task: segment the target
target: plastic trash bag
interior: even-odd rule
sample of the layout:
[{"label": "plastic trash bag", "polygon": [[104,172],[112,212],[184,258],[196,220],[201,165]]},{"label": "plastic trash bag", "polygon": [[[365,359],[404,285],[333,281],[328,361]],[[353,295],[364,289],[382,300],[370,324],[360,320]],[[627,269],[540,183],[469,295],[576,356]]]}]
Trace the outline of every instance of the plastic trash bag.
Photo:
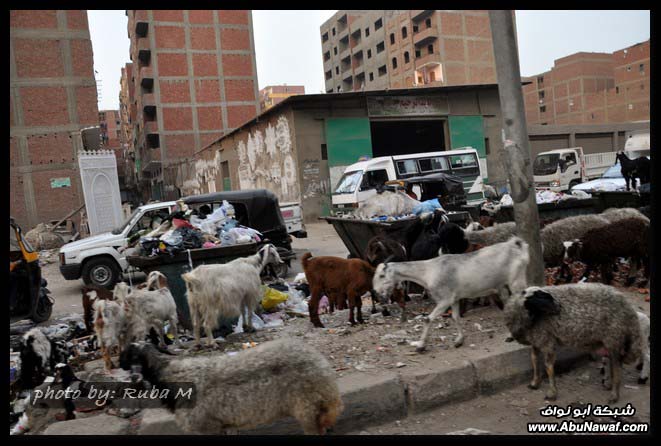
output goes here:
[{"label": "plastic trash bag", "polygon": [[503,195],[500,201],[500,204],[504,206],[511,206],[513,205],[513,201],[510,195],[508,194],[504,194],[506,195]]},{"label": "plastic trash bag", "polygon": [[235,233],[223,231],[220,235],[219,237],[221,241],[221,246],[228,246],[235,245],[237,242],[237,237]]},{"label": "plastic trash bag", "polygon": [[266,310],[269,310],[275,307],[280,303],[285,302],[289,298],[288,294],[277,290],[267,286],[262,286],[263,296],[261,302],[262,307]]},{"label": "plastic trash bag", "polygon": [[[258,316],[254,313],[252,313],[252,323],[253,327],[257,330],[264,328],[264,321]],[[240,315],[236,325],[233,330],[233,333],[243,333],[243,317],[244,316]]]},{"label": "plastic trash bag", "polygon": [[202,247],[203,243],[203,238],[201,233],[193,229],[186,227],[181,227],[175,230],[175,234],[179,234],[182,238],[182,247],[185,249],[197,249]]},{"label": "plastic trash bag", "polygon": [[299,273],[295,276],[294,283],[307,283],[307,280],[304,272],[300,272],[302,273]]},{"label": "plastic trash bag", "polygon": [[443,209],[440,203],[437,198],[434,198],[420,203],[415,205],[412,210],[413,214],[418,215],[425,213],[433,213],[437,209]]}]

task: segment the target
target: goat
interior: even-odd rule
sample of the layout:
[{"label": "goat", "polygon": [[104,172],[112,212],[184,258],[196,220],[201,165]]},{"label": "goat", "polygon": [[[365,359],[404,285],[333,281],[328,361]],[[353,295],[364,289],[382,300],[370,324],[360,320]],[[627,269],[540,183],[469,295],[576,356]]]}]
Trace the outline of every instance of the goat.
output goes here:
[{"label": "goat", "polygon": [[620,161],[621,171],[626,183],[626,190],[630,191],[630,182],[633,189],[636,189],[636,178],[640,179],[640,184],[650,183],[650,160],[646,157],[641,157],[631,160],[623,151],[619,151],[616,156],[616,163]]},{"label": "goat", "polygon": [[21,364],[20,375],[20,384],[22,389],[32,389],[41,384],[49,374],[54,373],[56,364],[67,362],[66,351],[62,348],[61,343],[49,338],[38,326],[27,331],[22,337],[19,349],[19,355]]},{"label": "goat", "polygon": [[621,381],[621,364],[633,362],[641,356],[643,342],[638,317],[633,307],[627,302],[626,297],[614,288],[605,285],[590,283],[528,288],[523,292],[509,299],[505,307],[505,322],[512,335],[519,343],[532,346],[531,355],[533,370],[533,378],[528,387],[538,389],[541,383],[537,361],[538,355],[543,354],[550,387],[545,399],[555,400],[557,396],[554,369],[557,347],[563,345],[589,351],[607,351],[610,357],[610,367],[613,380],[609,403],[616,402],[619,398],[619,389]]},{"label": "goat", "polygon": [[479,230],[477,226],[473,224],[465,231],[468,242],[475,244],[484,245],[486,246],[491,245],[509,240],[512,236],[516,235],[516,226],[515,222],[508,222],[506,223],[498,224]]},{"label": "goat", "polygon": [[[638,218],[628,218],[587,231],[580,239],[564,242],[565,250],[565,262],[570,262],[578,260],[586,264],[587,267],[582,277],[588,278],[593,268],[600,267],[601,279],[608,285],[612,280],[612,264],[620,257],[629,257],[632,263],[643,263],[645,267],[645,275],[649,277],[649,224]],[[632,284],[635,279],[636,270],[632,268],[627,284]]]},{"label": "goat", "polygon": [[97,336],[105,367],[109,372],[113,367],[110,350],[116,346],[120,351],[125,347],[130,336],[126,331],[130,326],[127,322],[127,318],[124,307],[125,303],[124,299],[128,292],[128,286],[123,283],[118,283],[115,287],[115,300],[110,300],[96,299],[93,304],[94,312],[94,330]]},{"label": "goat", "polygon": [[373,287],[380,299],[388,296],[397,285],[403,281],[410,281],[418,284],[425,288],[437,305],[430,314],[420,340],[411,343],[419,352],[423,351],[431,322],[444,311],[452,306],[452,316],[459,332],[454,344],[456,348],[463,344],[464,337],[458,319],[460,315],[459,302],[463,299],[482,297],[495,292],[500,294],[502,302],[506,302],[509,293],[515,293],[526,287],[526,269],[529,262],[528,244],[518,237],[513,237],[508,241],[485,247],[477,251],[463,254],[446,254],[429,260],[382,264],[377,267],[373,281]]},{"label": "goat", "polygon": [[109,300],[114,300],[113,292],[104,288],[91,285],[89,286],[84,286],[81,288],[82,298],[82,302],[84,317],[84,321],[88,335],[94,333],[93,319],[94,317],[94,310],[93,305],[96,299]]},{"label": "goat", "polygon": [[228,429],[249,429],[291,416],[297,419],[305,434],[322,434],[334,424],[343,407],[333,368],[317,350],[296,339],[281,339],[267,342],[232,356],[199,356],[167,360],[150,344],[133,344],[120,356],[120,365],[127,371],[139,365],[143,377],[153,385],[160,388],[170,382],[191,382],[195,384],[197,402],[192,406],[184,406],[183,398],[166,400],[167,407],[174,412],[176,422],[186,433],[215,434],[225,434]]},{"label": "goat", "polygon": [[274,262],[283,263],[274,245],[269,244],[264,246],[254,255],[233,260],[225,264],[217,264],[201,265],[181,276],[186,285],[188,303],[190,310],[196,346],[200,346],[200,330],[203,325],[207,334],[207,346],[214,346],[213,330],[217,327],[220,316],[231,318],[243,316],[243,332],[255,332],[252,323],[252,314],[261,300],[260,275],[265,266],[269,263]]},{"label": "goat", "polygon": [[310,286],[311,296],[309,303],[309,316],[314,327],[322,328],[325,326],[321,322],[318,315],[318,304],[323,292],[327,295],[331,304],[335,303],[339,309],[343,309],[341,303],[348,299],[349,315],[349,322],[353,325],[357,324],[354,318],[354,307],[356,311],[356,317],[359,323],[363,323],[361,297],[366,293],[372,291],[372,280],[374,273],[374,268],[366,261],[359,259],[345,259],[337,257],[323,256],[313,258],[310,252],[303,254],[301,261],[306,277]]},{"label": "goat", "polygon": [[[638,384],[646,384],[650,373],[650,359],[651,359],[649,342],[650,334],[650,321],[648,316],[637,310],[638,321],[640,325],[642,340],[642,356],[637,367],[640,372],[638,380]],[[609,387],[611,378],[610,373],[610,360],[608,356],[603,356],[602,361],[601,374],[605,376],[602,379],[602,383],[605,387]]]},{"label": "goat", "polygon": [[165,346],[164,322],[168,321],[176,344],[178,343],[177,330],[178,319],[177,314],[177,307],[173,297],[167,286],[167,279],[161,272],[153,271],[148,275],[146,289],[134,289],[129,295],[124,298],[128,329],[133,340],[144,337],[152,329],[156,330],[161,345]]},{"label": "goat", "polygon": [[[408,260],[407,251],[403,243],[393,239],[389,238],[384,235],[377,235],[368,241],[365,255],[365,259],[373,268],[388,260],[393,261],[404,261]],[[391,297],[391,300],[399,305],[403,309],[404,309],[407,296],[403,290],[397,289]],[[372,293],[372,314],[376,313],[375,297]],[[390,314],[387,308],[383,307],[382,313],[385,317]],[[406,318],[403,310],[402,311],[402,319]]]},{"label": "goat", "polygon": [[602,212],[599,216],[607,220],[612,223],[621,220],[631,218],[636,218],[648,224],[650,223],[649,216],[644,215],[639,209],[631,208],[609,208]]}]

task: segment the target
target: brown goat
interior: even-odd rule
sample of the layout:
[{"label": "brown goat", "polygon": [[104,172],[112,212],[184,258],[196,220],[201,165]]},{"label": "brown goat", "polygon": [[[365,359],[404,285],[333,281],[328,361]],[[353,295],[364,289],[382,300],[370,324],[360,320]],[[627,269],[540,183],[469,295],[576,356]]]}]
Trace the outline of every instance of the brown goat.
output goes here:
[{"label": "brown goat", "polygon": [[82,296],[82,303],[84,314],[84,321],[88,335],[94,333],[93,319],[94,315],[94,311],[93,304],[96,299],[115,301],[114,300],[113,292],[103,288],[90,285],[92,286],[83,286],[81,290]]},{"label": "brown goat", "polygon": [[345,259],[337,257],[323,256],[312,258],[312,254],[308,252],[302,256],[301,261],[307,280],[310,286],[311,296],[309,304],[309,313],[312,324],[320,329],[324,327],[318,316],[318,305],[323,293],[327,294],[330,304],[335,304],[338,309],[342,309],[344,302],[348,301],[349,312],[349,322],[353,325],[357,324],[354,318],[354,308],[357,312],[356,317],[359,323],[363,323],[361,297],[366,293],[372,291],[372,281],[375,269],[364,260],[356,259]]}]

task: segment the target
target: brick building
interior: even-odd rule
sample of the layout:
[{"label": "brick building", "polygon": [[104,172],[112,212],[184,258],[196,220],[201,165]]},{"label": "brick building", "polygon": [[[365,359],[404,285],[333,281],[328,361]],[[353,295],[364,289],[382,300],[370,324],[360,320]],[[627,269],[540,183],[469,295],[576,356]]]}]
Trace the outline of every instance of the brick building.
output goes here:
[{"label": "brick building", "polygon": [[305,87],[303,86],[275,85],[277,86],[267,86],[259,91],[260,101],[260,109],[263,111],[291,96],[305,94]]},{"label": "brick building", "polygon": [[496,75],[488,11],[470,10],[383,10],[379,11],[341,10],[320,26],[326,93],[393,88],[406,88],[418,86],[438,86],[495,83]]},{"label": "brick building", "polygon": [[561,125],[602,124],[646,120],[650,120],[650,42],[649,40],[612,53],[592,53],[580,52],[556,60],[552,69],[536,76],[524,78],[532,83],[524,87],[524,97],[528,124]]},{"label": "brick building", "polygon": [[228,131],[255,116],[259,111],[258,91],[251,10],[128,10],[128,32],[131,44],[136,113],[134,123],[134,133],[136,164],[144,200],[178,198],[181,179],[177,178],[175,165],[183,162]]},{"label": "brick building", "polygon": [[92,48],[86,10],[11,10],[10,16],[10,213],[26,230],[39,223],[60,219],[84,203],[76,153],[84,148],[81,129],[99,125],[96,82],[94,77]]},{"label": "brick building", "polygon": [[122,195],[122,201],[133,201],[135,205],[138,203],[137,178],[135,166],[135,151],[133,125],[133,121],[137,111],[134,101],[133,64],[128,62],[121,70],[119,102],[120,104],[120,144],[122,148],[123,165],[119,166],[120,188]]},{"label": "brick building", "polygon": [[118,110],[101,110],[99,113],[99,119],[101,143],[102,148],[116,150],[121,148],[120,121],[120,114]]}]

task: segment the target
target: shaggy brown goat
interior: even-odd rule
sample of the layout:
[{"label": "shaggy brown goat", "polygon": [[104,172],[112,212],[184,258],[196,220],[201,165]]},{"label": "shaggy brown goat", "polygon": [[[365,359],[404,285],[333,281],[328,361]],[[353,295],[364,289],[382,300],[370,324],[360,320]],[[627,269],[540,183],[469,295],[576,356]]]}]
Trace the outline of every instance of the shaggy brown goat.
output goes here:
[{"label": "shaggy brown goat", "polygon": [[354,318],[354,307],[356,311],[356,317],[359,323],[364,323],[361,310],[362,305],[361,296],[372,291],[372,281],[375,269],[367,262],[359,259],[345,259],[337,257],[323,256],[312,258],[312,253],[304,253],[301,259],[306,278],[310,286],[311,294],[309,305],[310,320],[314,326],[320,328],[324,327],[318,316],[318,307],[322,294],[326,294],[331,304],[335,303],[338,309],[342,309],[341,304],[348,300],[349,314],[349,322],[353,325],[357,324]]},{"label": "shaggy brown goat", "polygon": [[93,303],[98,299],[114,301],[113,292],[100,287],[92,286],[83,286],[81,290],[82,296],[82,303],[84,314],[84,321],[86,328],[88,334],[94,333],[93,321],[94,313]]}]

